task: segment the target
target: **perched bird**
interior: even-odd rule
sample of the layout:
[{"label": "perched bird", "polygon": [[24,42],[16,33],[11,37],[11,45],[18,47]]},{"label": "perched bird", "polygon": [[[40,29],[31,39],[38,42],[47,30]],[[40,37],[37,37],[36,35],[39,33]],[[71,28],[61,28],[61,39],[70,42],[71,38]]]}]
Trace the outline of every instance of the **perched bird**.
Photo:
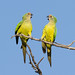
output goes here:
[{"label": "perched bird", "polygon": [[[44,27],[41,39],[45,41],[52,42],[54,42],[56,37],[57,31],[56,24],[57,20],[55,16],[50,15],[48,16],[47,17],[49,21],[49,23]],[[47,47],[47,52],[48,60],[50,64],[51,67],[51,46],[52,45],[48,44],[42,42],[42,47],[43,53],[46,53],[46,49]]]},{"label": "perched bird", "polygon": [[[31,20],[32,16],[33,15],[29,12],[30,13],[26,13],[22,18],[22,22],[21,20],[17,25],[15,30],[15,34],[23,34],[27,36],[31,36],[32,28]],[[29,39],[22,36],[20,36],[21,42],[22,42],[22,46],[21,47],[23,50],[24,63],[26,63],[26,44],[28,40]],[[19,37],[17,35],[16,37],[16,44],[18,44],[18,39]]]}]

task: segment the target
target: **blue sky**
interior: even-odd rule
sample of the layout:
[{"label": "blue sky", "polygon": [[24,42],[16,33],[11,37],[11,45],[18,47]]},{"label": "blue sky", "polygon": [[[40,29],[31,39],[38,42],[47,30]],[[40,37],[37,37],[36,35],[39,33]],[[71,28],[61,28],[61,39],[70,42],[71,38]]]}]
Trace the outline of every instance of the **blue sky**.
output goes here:
[{"label": "blue sky", "polygon": [[[66,44],[66,45],[70,43],[74,40],[75,40],[75,1],[73,0],[36,0],[11,0],[1,0],[0,3],[0,36],[1,36],[0,39],[1,44],[0,49],[0,75],[39,75],[37,74],[36,74],[29,63],[28,55],[26,58],[26,64],[24,64],[23,59],[22,50],[20,48],[21,42],[19,39],[19,44],[17,45],[16,46],[15,39],[16,38],[10,39],[12,35],[14,35],[15,28],[18,23],[22,20],[22,17],[25,13],[30,12],[34,14],[33,18],[31,19],[33,27],[32,36],[38,38],[40,38],[42,34],[42,31],[44,27],[48,22],[47,18],[45,17],[48,16],[50,14],[54,15],[57,19],[57,25],[56,23],[57,29],[57,34],[56,39],[55,41],[62,44]],[[35,60],[38,62],[44,55],[44,60],[41,62],[39,66],[43,73],[43,75],[75,75],[75,51],[69,50],[63,48],[59,48],[54,46],[52,48],[52,65],[51,69],[49,63],[47,59],[47,54],[43,54],[41,46],[41,42],[33,41],[34,40],[29,40],[28,43],[32,50],[33,56],[34,54]],[[73,45],[74,47],[75,45],[75,44]]]}]

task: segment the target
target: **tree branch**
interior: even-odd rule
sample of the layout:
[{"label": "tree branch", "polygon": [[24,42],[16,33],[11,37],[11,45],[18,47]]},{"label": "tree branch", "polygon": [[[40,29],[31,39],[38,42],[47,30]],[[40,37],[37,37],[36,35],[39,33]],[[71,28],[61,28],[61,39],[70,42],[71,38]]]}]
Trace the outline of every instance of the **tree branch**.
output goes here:
[{"label": "tree branch", "polygon": [[29,53],[26,51],[27,55],[28,53],[30,64],[31,64],[33,69],[37,71],[36,67],[34,66],[31,60]]},{"label": "tree branch", "polygon": [[[26,51],[29,57],[30,63],[32,65],[32,68],[35,70],[36,73],[38,73],[39,75],[42,75],[42,71],[40,69],[38,65],[43,60],[44,57],[38,62],[38,64],[36,63],[33,55],[31,50],[28,44],[26,43],[27,46],[30,52],[30,55],[28,54],[28,52]],[[32,58],[32,61],[31,61],[31,58]],[[30,56],[32,57],[30,58]],[[33,61],[33,63],[32,62]],[[33,64],[34,63],[34,64]]]},{"label": "tree branch", "polygon": [[75,42],[74,40],[71,44],[67,45],[60,44],[56,42],[52,43],[54,42],[48,42],[41,39],[34,38],[30,36],[27,36],[23,34],[17,34],[11,37],[12,38],[16,36],[22,36],[28,38],[32,40],[43,42],[47,44],[50,44],[54,46],[64,48],[72,50],[75,50],[75,47],[69,47]]},{"label": "tree branch", "polygon": [[37,65],[41,64],[40,63],[44,58],[43,56],[40,61],[39,61]]}]

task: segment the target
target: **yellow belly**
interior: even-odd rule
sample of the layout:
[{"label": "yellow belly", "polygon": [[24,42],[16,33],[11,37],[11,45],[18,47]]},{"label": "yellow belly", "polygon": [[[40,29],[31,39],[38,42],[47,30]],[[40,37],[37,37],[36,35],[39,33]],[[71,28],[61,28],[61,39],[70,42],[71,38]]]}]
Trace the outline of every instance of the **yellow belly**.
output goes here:
[{"label": "yellow belly", "polygon": [[54,38],[54,34],[55,26],[53,24],[52,26],[48,26],[46,30],[46,41],[53,42]]}]

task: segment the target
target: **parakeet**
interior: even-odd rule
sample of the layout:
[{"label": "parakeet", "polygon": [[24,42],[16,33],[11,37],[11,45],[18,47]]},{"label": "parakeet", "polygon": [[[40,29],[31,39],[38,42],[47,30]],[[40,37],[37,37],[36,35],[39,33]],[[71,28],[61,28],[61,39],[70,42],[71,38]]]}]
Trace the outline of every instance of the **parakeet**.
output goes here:
[{"label": "parakeet", "polygon": [[[48,16],[47,17],[49,21],[49,23],[44,27],[41,39],[45,41],[52,42],[54,42],[56,37],[57,31],[56,24],[57,20],[55,16],[50,15]],[[50,64],[51,67],[51,46],[52,45],[48,44],[42,42],[42,47],[43,53],[46,53],[46,49],[47,47],[47,52],[48,60]]]},{"label": "parakeet", "polygon": [[[31,17],[32,19],[32,15],[29,11],[29,13],[27,13],[22,17],[22,21],[20,21],[17,25],[15,30],[15,34],[23,34],[27,36],[31,36],[32,28]],[[22,36],[20,36],[21,42],[22,42],[22,46],[21,47],[23,50],[24,63],[26,63],[26,44],[28,40],[29,39]],[[16,44],[18,44],[18,39],[19,37],[17,35],[16,37]]]}]

